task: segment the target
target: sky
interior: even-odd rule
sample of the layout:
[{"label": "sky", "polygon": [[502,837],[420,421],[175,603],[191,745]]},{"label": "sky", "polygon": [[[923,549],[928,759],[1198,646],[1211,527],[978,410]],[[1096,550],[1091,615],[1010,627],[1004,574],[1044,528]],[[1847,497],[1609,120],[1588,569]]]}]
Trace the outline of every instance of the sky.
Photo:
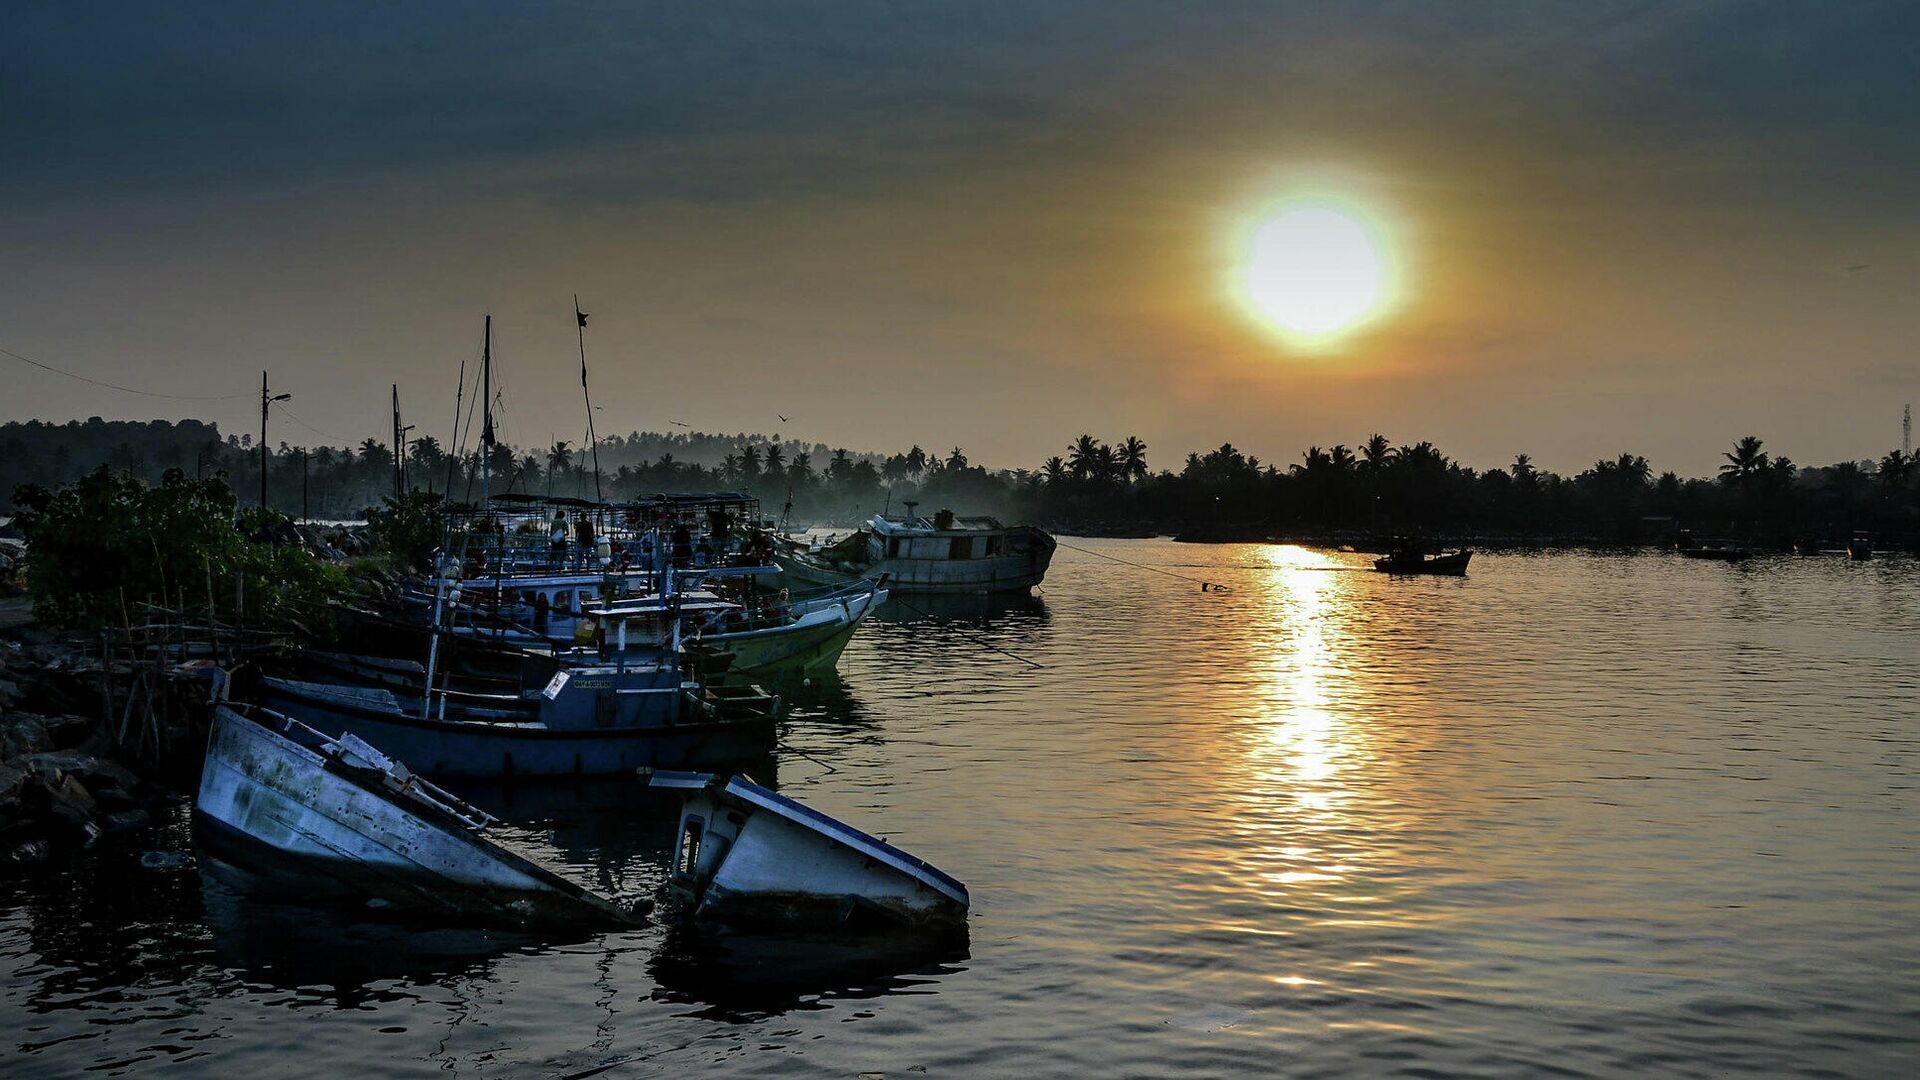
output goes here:
[{"label": "sky", "polygon": [[[478,362],[483,315],[494,315],[503,434],[517,443],[579,442],[585,427],[571,298],[580,295],[599,430],[762,431],[864,450],[964,447],[977,464],[1032,467],[1080,434],[1145,438],[1158,468],[1224,442],[1284,464],[1310,445],[1426,439],[1473,467],[1504,465],[1518,452],[1566,472],[1627,450],[1685,474],[1705,474],[1743,433],[1806,465],[1881,455],[1899,444],[1900,405],[1920,395],[1920,7],[1890,3],[1165,3],[495,4],[10,5],[0,103],[0,347],[87,377],[197,401],[112,392],[0,358],[0,419],[205,417],[234,432],[257,427],[259,370],[293,397],[273,419],[273,441],[340,444],[386,434],[393,382],[410,422],[445,439],[461,362]],[[1238,238],[1287,197],[1339,200],[1375,230],[1395,267],[1395,303],[1337,341],[1303,347],[1236,300]]]}]

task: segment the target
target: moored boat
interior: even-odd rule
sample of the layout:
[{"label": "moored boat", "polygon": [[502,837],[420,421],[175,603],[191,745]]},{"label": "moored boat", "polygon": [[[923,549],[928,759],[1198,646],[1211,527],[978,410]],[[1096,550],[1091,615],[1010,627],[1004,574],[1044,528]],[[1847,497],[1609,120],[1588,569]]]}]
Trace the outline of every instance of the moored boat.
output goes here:
[{"label": "moored boat", "polygon": [[242,864],[285,866],[354,895],[466,919],[517,924],[574,921],[613,924],[632,922],[631,912],[506,847],[489,834],[495,819],[416,775],[403,764],[352,735],[329,736],[297,720],[266,710],[241,711],[217,702],[194,814],[198,836],[219,857]]},{"label": "moored boat", "polygon": [[749,611],[737,619],[718,618],[696,630],[695,641],[729,658],[726,675],[804,674],[833,668],[858,626],[889,597],[887,591],[875,582],[863,581],[777,604],[771,612],[758,616]]},{"label": "moored boat", "polygon": [[466,693],[434,688],[430,703],[395,687],[260,677],[256,693],[262,704],[279,711],[298,714],[324,730],[349,733],[387,749],[430,776],[483,779],[621,774],[641,768],[686,768],[744,761],[765,753],[773,745],[779,700],[752,686],[710,686],[683,680],[673,663],[582,666],[558,670],[543,688],[515,693]]},{"label": "moored boat", "polygon": [[720,777],[709,773],[663,772],[651,777],[651,787],[681,792],[684,802],[668,886],[670,895],[692,920],[739,928],[794,927],[963,932],[970,900],[966,886],[932,865],[860,830],[743,777]]},{"label": "moored boat", "polygon": [[1464,550],[1429,555],[1414,549],[1404,549],[1375,560],[1374,567],[1377,571],[1392,574],[1463,575],[1466,571],[1473,552]]},{"label": "moored boat", "polygon": [[967,593],[1025,591],[1041,583],[1057,545],[1053,537],[1035,526],[1006,526],[993,517],[958,517],[944,510],[930,518],[915,515],[900,516],[876,515],[849,537],[816,551],[789,540],[775,557],[787,579],[808,586],[845,584],[863,578],[885,577],[890,590],[903,594]]},{"label": "moored boat", "polygon": [[1678,552],[1682,557],[1698,560],[1733,562],[1740,562],[1752,557],[1754,551],[1731,540],[1719,539],[1700,539],[1679,547]]}]

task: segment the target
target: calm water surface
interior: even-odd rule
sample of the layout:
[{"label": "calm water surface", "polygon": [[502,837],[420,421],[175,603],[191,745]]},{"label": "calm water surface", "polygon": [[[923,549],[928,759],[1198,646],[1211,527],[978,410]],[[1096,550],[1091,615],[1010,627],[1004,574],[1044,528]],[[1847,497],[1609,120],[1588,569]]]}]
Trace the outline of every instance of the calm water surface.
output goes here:
[{"label": "calm water surface", "polygon": [[[100,851],[66,870],[0,884],[0,1071],[15,1078],[82,1074],[640,1076],[970,1076],[1527,1075],[1912,1075],[1920,1047],[1920,563],[1772,558],[1734,567],[1646,555],[1477,556],[1467,580],[1392,579],[1359,570],[1361,557],[1274,546],[1068,539],[1069,543],[1231,586],[1221,594],[1062,548],[1042,595],[1026,602],[897,605],[853,641],[839,683],[801,690],[771,773],[784,790],[889,837],[968,882],[975,902],[966,950],[942,955],[799,940],[697,942],[651,930],[557,941],[369,921],[364,914],[242,898],[208,866],[158,874],[129,868],[138,851]],[[602,887],[639,895],[660,882],[673,810],[619,784],[484,796],[511,813],[522,836]],[[178,823],[144,846],[187,846]]]}]

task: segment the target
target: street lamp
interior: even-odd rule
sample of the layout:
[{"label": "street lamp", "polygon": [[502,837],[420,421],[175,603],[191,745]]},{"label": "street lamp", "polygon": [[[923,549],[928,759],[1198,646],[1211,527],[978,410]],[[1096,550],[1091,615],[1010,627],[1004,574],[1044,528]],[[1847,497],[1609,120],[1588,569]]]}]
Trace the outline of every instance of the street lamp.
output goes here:
[{"label": "street lamp", "polygon": [[261,425],[259,450],[260,456],[260,473],[259,500],[262,511],[267,510],[267,470],[268,466],[267,421],[270,404],[289,400],[292,396],[291,392],[269,396],[267,373],[264,369],[262,375],[261,400]]}]

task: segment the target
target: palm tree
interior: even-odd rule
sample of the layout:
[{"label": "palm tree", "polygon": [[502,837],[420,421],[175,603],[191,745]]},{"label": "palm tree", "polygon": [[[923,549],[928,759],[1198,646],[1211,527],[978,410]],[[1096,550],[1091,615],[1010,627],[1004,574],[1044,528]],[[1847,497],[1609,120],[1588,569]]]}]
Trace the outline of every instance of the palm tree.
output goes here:
[{"label": "palm tree", "polygon": [[759,449],[752,444],[748,444],[739,451],[739,468],[740,474],[746,481],[752,481],[759,476],[761,468],[761,457]]},{"label": "palm tree", "polygon": [[1373,433],[1361,448],[1361,470],[1372,476],[1377,476],[1384,471],[1394,454],[1391,444],[1383,434]]},{"label": "palm tree", "polygon": [[906,456],[902,454],[896,453],[886,458],[882,466],[881,473],[889,487],[906,479],[913,472]]},{"label": "palm tree", "polygon": [[1048,486],[1055,486],[1061,484],[1068,478],[1069,472],[1067,465],[1061,457],[1057,455],[1049,458],[1044,462],[1040,472]]},{"label": "palm tree", "polygon": [[1891,489],[1901,487],[1912,474],[1915,468],[1915,456],[1896,449],[1891,451],[1879,462],[1876,475],[1881,484]]},{"label": "palm tree", "polygon": [[773,443],[768,445],[764,453],[765,472],[768,476],[777,477],[783,475],[785,462],[783,452],[779,443]]},{"label": "palm tree", "polygon": [[906,463],[912,475],[919,475],[925,471],[928,461],[928,457],[925,451],[916,444],[906,453]]},{"label": "palm tree", "polygon": [[961,448],[956,445],[946,459],[946,469],[954,471],[965,470],[969,465],[969,461]]},{"label": "palm tree", "polygon": [[1722,482],[1744,490],[1769,464],[1768,455],[1762,451],[1763,441],[1757,437],[1749,435],[1743,437],[1736,443],[1733,451],[1725,454],[1726,464],[1721,465],[1719,470]]},{"label": "palm tree", "polygon": [[1129,435],[1118,448],[1118,463],[1122,476],[1130,483],[1144,479],[1150,473],[1146,456],[1147,444],[1136,436]]},{"label": "palm tree", "polygon": [[1087,479],[1094,475],[1099,457],[1100,443],[1090,434],[1083,434],[1077,438],[1069,448],[1068,467],[1076,479]]},{"label": "palm tree", "polygon": [[1624,482],[1633,487],[1643,487],[1651,483],[1652,473],[1649,465],[1644,457],[1624,452],[1611,464],[1616,476]]}]

